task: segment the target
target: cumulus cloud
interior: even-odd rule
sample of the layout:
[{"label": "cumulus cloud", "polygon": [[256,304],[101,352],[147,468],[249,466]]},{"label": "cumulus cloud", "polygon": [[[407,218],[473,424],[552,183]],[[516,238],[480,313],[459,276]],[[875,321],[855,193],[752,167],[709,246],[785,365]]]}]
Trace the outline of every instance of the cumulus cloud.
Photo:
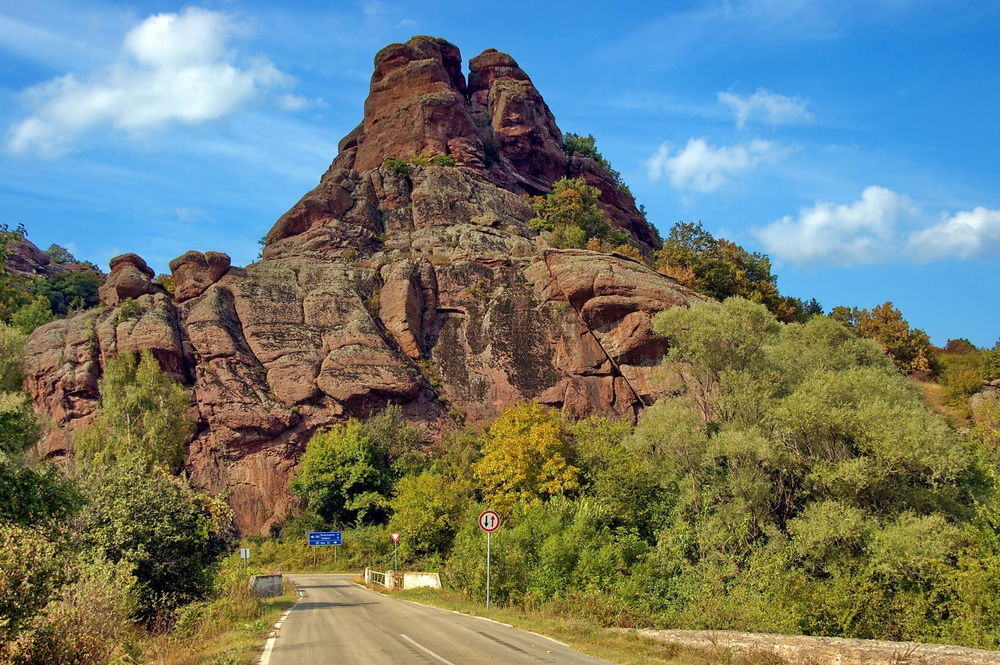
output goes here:
[{"label": "cumulus cloud", "polygon": [[742,129],[751,121],[757,120],[772,125],[806,122],[812,120],[812,115],[808,109],[805,101],[798,97],[790,97],[769,91],[763,88],[759,88],[751,95],[746,96],[728,92],[717,92],[717,97],[720,102],[731,108],[735,115],[737,127]]},{"label": "cumulus cloud", "polygon": [[667,144],[661,145],[656,154],[646,161],[647,172],[650,179],[656,181],[666,176],[673,187],[680,189],[707,192],[718,189],[733,175],[750,169],[765,161],[775,160],[781,151],[772,142],[755,140],[748,143],[715,147],[702,138],[691,138],[683,150],[673,154]]},{"label": "cumulus cloud", "polygon": [[907,197],[882,187],[870,186],[864,190],[859,200],[847,205],[838,205],[820,201],[814,207],[801,209],[797,219],[786,216],[754,232],[767,251],[778,258],[799,264],[827,264],[845,266],[883,262],[895,255],[897,237],[896,227],[900,218],[916,214],[917,210]]},{"label": "cumulus cloud", "polygon": [[970,211],[962,211],[930,227],[911,233],[907,241],[905,250],[908,255],[918,261],[928,261],[952,258],[965,259],[1000,255],[1000,210],[992,210],[982,207],[977,207]]},{"label": "cumulus cloud", "polygon": [[157,14],[146,19],[127,34],[114,64],[82,80],[70,73],[28,90],[25,97],[35,112],[9,130],[7,146],[11,151],[55,154],[65,151],[83,134],[94,129],[107,126],[133,133],[177,123],[193,124],[225,117],[264,92],[290,87],[291,79],[265,58],[259,57],[239,61],[227,45],[241,27],[227,14],[198,8],[188,8],[179,13]]}]

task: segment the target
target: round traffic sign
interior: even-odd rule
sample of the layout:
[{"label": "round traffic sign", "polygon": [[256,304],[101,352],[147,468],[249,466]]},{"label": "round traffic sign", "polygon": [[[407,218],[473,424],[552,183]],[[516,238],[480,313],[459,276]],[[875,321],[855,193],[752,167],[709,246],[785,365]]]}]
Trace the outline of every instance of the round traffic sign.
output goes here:
[{"label": "round traffic sign", "polygon": [[502,520],[497,512],[493,510],[486,510],[481,513],[478,520],[479,527],[483,530],[489,533],[496,531],[499,527]]},{"label": "round traffic sign", "polygon": [[400,537],[400,533],[396,532],[391,532],[390,536],[393,542],[398,542],[398,541]]}]

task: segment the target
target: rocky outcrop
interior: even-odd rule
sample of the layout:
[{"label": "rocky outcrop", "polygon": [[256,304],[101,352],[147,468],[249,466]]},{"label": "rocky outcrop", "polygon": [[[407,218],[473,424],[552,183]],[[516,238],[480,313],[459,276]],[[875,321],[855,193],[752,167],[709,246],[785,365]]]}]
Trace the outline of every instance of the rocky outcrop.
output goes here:
[{"label": "rocky outcrop", "polygon": [[99,270],[91,263],[69,261],[62,263],[57,263],[46,253],[25,237],[16,232],[7,232],[6,257],[3,262],[6,271],[20,275],[35,277],[50,277],[70,272],[81,271],[91,271],[103,277]]},{"label": "rocky outcrop", "polygon": [[99,289],[98,293],[102,304],[112,307],[127,299],[135,299],[144,295],[162,292],[162,288],[153,283],[154,272],[141,257],[133,253],[128,253],[112,258],[109,265],[111,272]]},{"label": "rocky outcrop", "polygon": [[[611,174],[591,160],[563,152],[561,134],[538,91],[510,56],[490,50],[472,60],[467,84],[457,48],[443,40],[420,37],[379,52],[363,122],[341,142],[340,152],[318,184],[278,220],[267,236],[262,262],[234,268],[225,254],[189,252],[171,262],[175,288],[171,295],[152,281],[153,272],[134,254],[114,258],[100,298],[107,307],[43,326],[30,337],[25,381],[38,407],[60,425],[47,435],[41,452],[54,457],[70,452],[70,431],[91,418],[97,405],[97,383],[108,358],[123,351],[149,348],[165,369],[190,388],[197,429],[187,449],[187,471],[197,485],[228,496],[242,531],[265,530],[292,506],[286,486],[308,439],[316,431],[354,416],[364,418],[392,403],[400,404],[406,417],[434,438],[465,423],[486,424],[508,405],[533,399],[574,416],[597,414],[632,419],[659,394],[651,375],[666,346],[649,328],[654,312],[694,302],[702,297],[628,257],[552,248],[526,224],[534,214],[523,195],[545,192],[560,176],[580,174],[602,191],[601,202],[616,225],[643,247],[655,246],[655,235]],[[454,156],[455,166],[413,166],[408,173],[385,167],[384,161],[429,152]]]},{"label": "rocky outcrop", "polygon": [[174,278],[174,296],[177,301],[184,301],[200,295],[210,286],[220,279],[228,270],[231,264],[231,259],[227,254],[216,252],[203,253],[194,251],[189,251],[170,262],[169,267]]}]

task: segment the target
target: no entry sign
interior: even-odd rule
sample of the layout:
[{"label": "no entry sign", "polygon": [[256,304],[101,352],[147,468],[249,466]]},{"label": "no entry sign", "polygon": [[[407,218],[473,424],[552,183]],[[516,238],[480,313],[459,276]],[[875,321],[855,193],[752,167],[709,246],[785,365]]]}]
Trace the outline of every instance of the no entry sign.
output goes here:
[{"label": "no entry sign", "polygon": [[501,521],[499,514],[493,510],[486,510],[481,513],[478,520],[479,527],[484,531],[491,533],[495,531],[499,528]]}]

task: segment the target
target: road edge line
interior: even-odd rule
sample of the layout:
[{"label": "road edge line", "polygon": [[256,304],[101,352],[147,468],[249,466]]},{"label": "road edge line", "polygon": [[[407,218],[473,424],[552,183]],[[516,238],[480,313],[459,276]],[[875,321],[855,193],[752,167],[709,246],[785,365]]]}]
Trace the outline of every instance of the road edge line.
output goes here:
[{"label": "road edge line", "polygon": [[274,644],[278,636],[278,631],[285,620],[290,613],[301,600],[300,589],[289,577],[289,581],[295,589],[296,600],[294,604],[282,614],[274,625],[274,630],[272,630],[265,642],[259,661],[259,665],[269,665],[270,658],[274,647]]}]

